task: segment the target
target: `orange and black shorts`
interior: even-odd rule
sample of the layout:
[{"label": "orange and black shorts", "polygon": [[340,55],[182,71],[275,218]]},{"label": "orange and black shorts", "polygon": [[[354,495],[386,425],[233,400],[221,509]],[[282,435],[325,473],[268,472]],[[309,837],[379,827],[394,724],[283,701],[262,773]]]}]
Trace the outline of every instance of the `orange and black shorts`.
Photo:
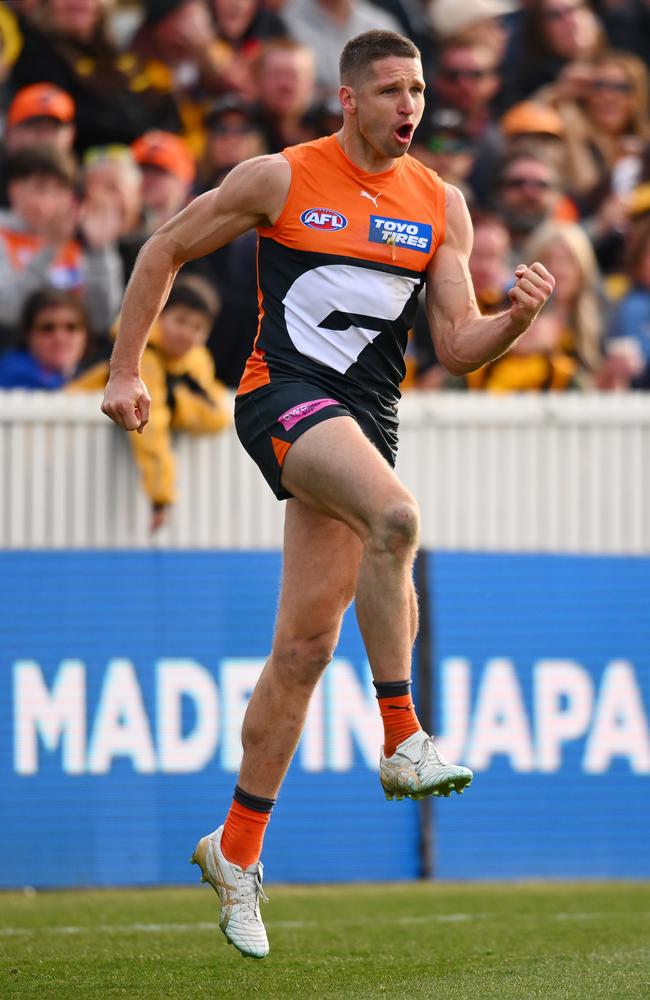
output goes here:
[{"label": "orange and black shorts", "polygon": [[356,402],[348,398],[344,401],[323,386],[297,379],[274,382],[237,397],[235,403],[235,427],[241,443],[261,471],[276,497],[281,500],[290,498],[291,494],[283,488],[281,481],[282,466],[289,448],[303,433],[322,421],[339,416],[350,416],[356,420],[364,434],[375,446],[383,457],[394,467],[397,453],[397,417],[395,408]]}]

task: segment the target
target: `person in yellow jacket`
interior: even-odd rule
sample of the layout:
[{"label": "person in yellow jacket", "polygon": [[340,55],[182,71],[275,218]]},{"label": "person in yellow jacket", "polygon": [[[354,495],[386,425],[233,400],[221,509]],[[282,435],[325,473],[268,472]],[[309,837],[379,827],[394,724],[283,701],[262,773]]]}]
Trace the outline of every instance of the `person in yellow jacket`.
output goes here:
[{"label": "person in yellow jacket", "polygon": [[[176,499],[175,466],[171,437],[173,431],[181,430],[196,434],[216,433],[231,423],[231,409],[226,388],[216,377],[212,357],[205,345],[215,316],[215,310],[207,297],[197,290],[197,283],[181,280],[174,285],[164,309],[150,332],[142,363],[142,375],[151,397],[151,412],[149,422],[143,433],[129,435],[135,458],[141,471],[144,488],[152,504],[151,532],[155,532],[164,524]],[[85,372],[67,386],[67,391],[93,391],[104,388],[109,374],[108,362],[102,362]]]}]

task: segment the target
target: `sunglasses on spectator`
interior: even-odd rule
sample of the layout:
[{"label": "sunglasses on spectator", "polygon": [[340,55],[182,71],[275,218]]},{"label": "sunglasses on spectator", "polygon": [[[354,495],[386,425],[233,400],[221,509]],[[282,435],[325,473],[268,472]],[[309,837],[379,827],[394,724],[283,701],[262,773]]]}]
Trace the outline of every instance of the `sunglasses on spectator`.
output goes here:
[{"label": "sunglasses on spectator", "polygon": [[629,95],[633,92],[633,87],[631,83],[622,81],[612,81],[604,79],[596,79],[591,81],[590,85],[591,89],[597,92],[609,92]]},{"label": "sunglasses on spectator", "polygon": [[571,5],[565,5],[561,7],[551,8],[544,11],[542,13],[543,18],[548,21],[556,21],[569,16],[584,8],[585,4],[581,2]]},{"label": "sunglasses on spectator", "polygon": [[459,69],[450,68],[442,70],[442,74],[448,81],[456,82],[462,79],[468,79],[477,81],[495,73],[494,69],[489,68],[481,69]]},{"label": "sunglasses on spectator", "polygon": [[64,322],[46,321],[31,328],[30,334],[42,334],[49,335],[56,332],[74,333],[85,332],[85,326],[79,322],[72,321]]},{"label": "sunglasses on spectator", "polygon": [[550,189],[554,186],[551,181],[545,180],[540,178],[520,177],[522,176],[505,178],[503,182],[503,188],[520,189],[527,187],[541,191],[545,191]]}]

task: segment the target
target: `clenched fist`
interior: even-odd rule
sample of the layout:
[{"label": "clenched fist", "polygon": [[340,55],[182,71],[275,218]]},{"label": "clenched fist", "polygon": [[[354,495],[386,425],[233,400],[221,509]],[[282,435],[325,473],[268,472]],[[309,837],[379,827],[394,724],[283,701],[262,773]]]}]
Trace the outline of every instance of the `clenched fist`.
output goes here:
[{"label": "clenched fist", "polygon": [[108,416],[120,427],[128,431],[136,430],[141,434],[149,418],[150,404],[150,397],[146,387],[139,376],[133,372],[119,369],[112,371],[105,390],[101,411]]},{"label": "clenched fist", "polygon": [[535,262],[529,266],[519,264],[515,270],[516,284],[507,292],[511,302],[510,314],[513,321],[522,331],[528,328],[552,293],[555,285],[555,279],[540,262]]}]

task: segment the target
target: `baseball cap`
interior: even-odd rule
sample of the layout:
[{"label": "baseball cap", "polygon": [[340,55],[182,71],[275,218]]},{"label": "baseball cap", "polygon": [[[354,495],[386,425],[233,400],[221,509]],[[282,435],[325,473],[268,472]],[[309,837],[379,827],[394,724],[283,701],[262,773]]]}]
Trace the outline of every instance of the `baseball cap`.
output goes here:
[{"label": "baseball cap", "polygon": [[62,123],[70,123],[74,121],[75,115],[75,104],[71,96],[63,90],[49,83],[39,83],[23,87],[17,92],[8,109],[7,122],[10,126],[17,125],[34,118],[52,118]]},{"label": "baseball cap", "polygon": [[205,125],[209,128],[217,124],[223,116],[232,113],[236,113],[245,118],[254,126],[258,124],[255,110],[252,105],[242,100],[235,95],[228,95],[218,98],[207,110],[205,116]]},{"label": "baseball cap", "polygon": [[438,36],[444,38],[452,37],[482,21],[503,16],[519,10],[521,5],[517,0],[461,0],[432,0],[429,7],[429,14],[431,23]]},{"label": "baseball cap", "polygon": [[193,183],[196,173],[196,164],[188,147],[184,140],[173,133],[162,131],[150,131],[143,135],[132,144],[133,157],[140,166],[154,166],[175,176],[180,180],[188,184]]},{"label": "baseball cap", "polygon": [[513,136],[528,133],[543,133],[561,138],[565,135],[565,127],[561,117],[554,109],[531,101],[525,101],[514,105],[504,114],[500,121],[501,130],[507,136]]}]

